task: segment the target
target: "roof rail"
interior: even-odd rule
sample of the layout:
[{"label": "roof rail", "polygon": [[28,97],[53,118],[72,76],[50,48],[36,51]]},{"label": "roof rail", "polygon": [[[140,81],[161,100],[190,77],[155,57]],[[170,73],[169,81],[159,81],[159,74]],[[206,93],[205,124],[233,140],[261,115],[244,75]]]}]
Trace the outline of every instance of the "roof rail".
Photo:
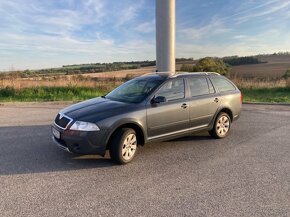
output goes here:
[{"label": "roof rail", "polygon": [[222,75],[216,72],[192,72],[200,75],[216,75],[220,76]]},{"label": "roof rail", "polygon": [[222,75],[216,72],[205,72],[206,75],[210,75],[210,74],[212,75],[216,75],[220,76]]}]

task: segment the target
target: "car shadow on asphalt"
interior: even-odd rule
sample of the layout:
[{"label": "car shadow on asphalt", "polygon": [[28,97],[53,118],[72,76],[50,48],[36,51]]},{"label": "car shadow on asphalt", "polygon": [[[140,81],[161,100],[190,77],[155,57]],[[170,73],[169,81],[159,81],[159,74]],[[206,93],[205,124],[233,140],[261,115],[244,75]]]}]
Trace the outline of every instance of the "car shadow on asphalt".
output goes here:
[{"label": "car shadow on asphalt", "polygon": [[[79,155],[66,152],[60,149],[52,142],[51,135],[51,125],[45,125],[43,126],[28,126],[6,127],[0,127],[0,146],[1,150],[0,155],[0,175],[26,174],[37,173],[77,170],[86,169],[106,168],[115,167],[120,167],[111,161],[108,152],[105,157],[93,155]],[[169,152],[176,149],[176,145],[185,147],[189,146],[192,147],[192,142],[199,143],[203,141],[209,140],[212,138],[206,133],[200,133],[180,138],[157,144],[151,143],[140,149],[144,158],[148,155],[151,156],[151,154],[157,152],[163,152],[165,148]]]},{"label": "car shadow on asphalt", "polygon": [[36,173],[59,171],[63,171],[85,169],[110,167],[117,166],[111,162],[108,155],[104,157],[91,155],[78,155],[65,152],[53,144],[51,137],[51,126],[47,125],[45,126],[32,126],[10,127],[0,127],[0,175]]},{"label": "car shadow on asphalt", "polygon": [[198,140],[200,141],[205,140],[209,140],[214,139],[206,132],[197,132],[199,133],[194,133],[194,134],[178,138],[166,141],[167,142],[178,142],[187,141]]}]

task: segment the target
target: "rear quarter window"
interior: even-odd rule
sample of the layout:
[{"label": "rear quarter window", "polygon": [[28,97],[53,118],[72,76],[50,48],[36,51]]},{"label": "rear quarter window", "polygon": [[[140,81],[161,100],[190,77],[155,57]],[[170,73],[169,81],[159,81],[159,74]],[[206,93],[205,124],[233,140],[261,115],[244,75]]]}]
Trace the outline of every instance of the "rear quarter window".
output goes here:
[{"label": "rear quarter window", "polygon": [[212,77],[210,78],[214,86],[221,92],[233,91],[237,89],[236,88],[231,82],[224,78],[219,76],[215,76],[217,77]]}]

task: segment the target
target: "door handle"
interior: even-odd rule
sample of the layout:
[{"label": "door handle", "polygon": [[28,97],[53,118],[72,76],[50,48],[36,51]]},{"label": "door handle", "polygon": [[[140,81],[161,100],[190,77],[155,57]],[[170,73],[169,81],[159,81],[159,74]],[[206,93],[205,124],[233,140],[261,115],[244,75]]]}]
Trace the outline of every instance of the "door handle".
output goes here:
[{"label": "door handle", "polygon": [[189,106],[185,103],[181,105],[181,108],[185,109]]},{"label": "door handle", "polygon": [[217,98],[215,98],[214,102],[218,103],[219,101],[219,99]]}]

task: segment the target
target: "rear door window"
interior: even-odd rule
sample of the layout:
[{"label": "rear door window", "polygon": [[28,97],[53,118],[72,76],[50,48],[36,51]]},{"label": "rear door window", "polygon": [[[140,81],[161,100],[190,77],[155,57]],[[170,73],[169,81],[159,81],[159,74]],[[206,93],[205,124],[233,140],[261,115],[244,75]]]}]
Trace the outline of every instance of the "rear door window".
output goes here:
[{"label": "rear door window", "polygon": [[210,91],[208,83],[206,78],[204,77],[190,77],[192,78],[188,78],[188,84],[190,88],[191,94],[192,97],[204,95],[210,94]]},{"label": "rear door window", "polygon": [[219,76],[215,76],[210,78],[214,85],[220,92],[224,92],[236,90],[236,87],[229,81],[222,77]]}]

